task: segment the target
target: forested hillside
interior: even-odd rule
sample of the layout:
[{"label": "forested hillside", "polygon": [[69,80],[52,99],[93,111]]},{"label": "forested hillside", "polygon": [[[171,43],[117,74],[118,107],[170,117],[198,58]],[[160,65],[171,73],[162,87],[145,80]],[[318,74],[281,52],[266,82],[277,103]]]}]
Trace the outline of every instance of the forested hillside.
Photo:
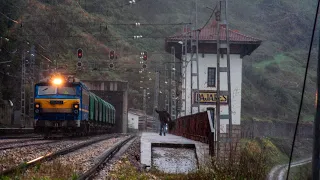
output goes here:
[{"label": "forested hillside", "polygon": [[[190,22],[190,13],[194,5],[192,1],[178,0],[141,0],[131,5],[126,0],[82,0],[78,1],[66,0],[0,0],[1,17],[0,22],[1,43],[0,61],[13,60],[10,66],[0,64],[0,95],[0,99],[13,99],[18,105],[19,99],[19,84],[21,53],[15,50],[21,50],[23,42],[27,41],[38,46],[37,63],[43,62],[42,55],[56,61],[58,66],[76,74],[83,79],[125,80],[130,82],[130,96],[129,107],[141,108],[142,97],[139,84],[142,76],[139,72],[139,52],[146,50],[150,55],[148,67],[152,72],[152,68],[170,56],[164,52],[164,38],[182,29],[182,25],[171,25],[183,22]],[[312,30],[316,2],[312,0],[303,1],[295,0],[238,0],[229,2],[229,12],[230,28],[238,30],[243,33],[263,40],[262,45],[250,56],[244,58],[243,77],[243,95],[242,107],[243,120],[252,117],[263,119],[294,120],[297,113],[303,81],[303,77]],[[309,72],[308,85],[304,109],[304,120],[312,120],[312,116],[315,90],[315,67],[316,52],[313,52],[311,67]],[[199,27],[204,26],[213,11],[206,7],[214,8],[216,1],[199,0]],[[76,51],[80,46],[84,51],[83,61],[86,69],[80,71],[75,71],[77,62]],[[118,55],[115,65],[115,69],[109,71],[108,51],[113,48]],[[144,86],[153,87],[155,81],[144,81]],[[150,99],[148,107],[152,107],[153,92],[150,90]],[[134,26],[136,22],[148,24],[138,27]],[[147,78],[153,78],[153,73],[143,75]],[[142,35],[141,39],[133,39],[138,35]],[[160,25],[150,25],[155,23]],[[55,63],[51,63],[52,68]],[[152,108],[147,111],[152,112]]]}]

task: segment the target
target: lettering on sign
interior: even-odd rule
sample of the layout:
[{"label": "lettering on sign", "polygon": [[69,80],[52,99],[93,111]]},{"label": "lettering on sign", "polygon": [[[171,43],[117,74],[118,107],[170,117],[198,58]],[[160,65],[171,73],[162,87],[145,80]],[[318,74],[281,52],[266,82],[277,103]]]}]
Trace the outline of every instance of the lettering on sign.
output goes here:
[{"label": "lettering on sign", "polygon": [[[196,102],[201,103],[216,103],[216,101],[217,97],[216,92],[201,92],[198,94],[196,94]],[[227,96],[221,95],[220,96],[220,102],[223,103],[227,103]]]}]

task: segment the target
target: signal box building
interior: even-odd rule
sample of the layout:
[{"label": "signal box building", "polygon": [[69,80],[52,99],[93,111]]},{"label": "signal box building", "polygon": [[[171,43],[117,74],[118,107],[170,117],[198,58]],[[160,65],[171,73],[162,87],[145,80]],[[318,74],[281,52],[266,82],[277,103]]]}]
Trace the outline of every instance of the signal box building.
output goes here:
[{"label": "signal box building", "polygon": [[[197,113],[198,108],[191,105],[197,101],[200,105],[200,112],[211,110],[213,119],[216,120],[216,104],[217,80],[217,29],[218,29],[216,21],[213,21],[202,29],[199,34],[198,54],[199,72],[199,94],[191,93],[191,83],[193,84],[193,89],[195,89],[197,84],[197,79],[194,75],[191,82],[191,53],[190,38],[187,44],[187,53],[181,45],[186,42],[186,34],[191,34],[192,39],[196,39],[196,30],[192,31],[184,29],[184,33],[179,33],[166,38],[165,47],[166,51],[170,53],[173,46],[175,49],[175,54],[176,58],[180,59],[180,64],[185,67],[185,73],[180,65],[180,77],[182,78],[180,81],[180,88],[179,97],[182,101],[176,104],[180,105],[178,117],[184,116]],[[249,55],[261,44],[261,40],[239,33],[238,31],[229,29],[230,56],[231,88],[232,99],[231,97],[233,127],[240,126],[241,108],[242,75],[242,60],[244,56]],[[226,48],[220,50],[220,103],[220,133],[227,133],[227,127],[229,119],[227,99],[227,92],[228,88],[227,73],[226,69],[227,65],[227,61]],[[226,31],[225,26],[220,25],[220,43],[226,44]],[[183,54],[186,54],[188,63],[183,62]],[[196,63],[193,61],[193,73],[196,73]],[[193,58],[197,57],[194,53]],[[186,89],[184,83],[186,81]]]}]

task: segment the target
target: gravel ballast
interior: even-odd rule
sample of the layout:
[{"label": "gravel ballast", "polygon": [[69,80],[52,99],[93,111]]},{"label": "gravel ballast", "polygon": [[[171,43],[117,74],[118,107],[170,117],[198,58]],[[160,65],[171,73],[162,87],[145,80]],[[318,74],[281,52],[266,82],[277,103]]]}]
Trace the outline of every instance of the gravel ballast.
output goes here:
[{"label": "gravel ballast", "polygon": [[27,162],[34,159],[45,155],[49,153],[55,152],[59,150],[79,144],[85,142],[90,141],[99,137],[98,136],[93,138],[88,139],[76,140],[63,140],[55,143],[45,144],[41,144],[30,146],[12,149],[4,150],[0,151],[0,171],[3,171],[10,168],[15,166],[23,162]]},{"label": "gravel ballast", "polygon": [[[57,164],[60,164],[60,166],[65,167],[73,167],[71,172],[65,176],[70,177],[74,174],[78,174],[79,175],[85,172],[86,171],[96,163],[101,154],[110,148],[116,143],[125,139],[128,136],[120,136],[122,137],[112,138],[99,142],[72,152],[65,155],[63,155],[52,161],[49,161],[41,164],[41,166],[48,168],[53,167]],[[28,169],[24,175],[24,177],[29,177],[34,176],[35,173],[33,169]],[[52,174],[52,171],[48,171],[41,174],[40,176],[55,177],[55,174]]]},{"label": "gravel ballast", "polygon": [[137,137],[133,142],[129,141],[130,145],[125,151],[126,152],[122,153],[119,157],[112,158],[108,164],[101,169],[93,179],[95,180],[99,180],[103,179],[110,178],[109,175],[110,171],[114,170],[118,165],[121,161],[122,158],[127,158],[133,166],[139,170],[141,173],[143,170],[143,169],[140,163],[140,137]]}]

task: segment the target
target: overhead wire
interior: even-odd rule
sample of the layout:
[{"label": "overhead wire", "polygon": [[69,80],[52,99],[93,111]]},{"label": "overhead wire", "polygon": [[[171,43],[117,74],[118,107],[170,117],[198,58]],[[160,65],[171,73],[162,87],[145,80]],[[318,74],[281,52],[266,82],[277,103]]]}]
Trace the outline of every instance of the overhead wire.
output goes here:
[{"label": "overhead wire", "polygon": [[314,37],[318,17],[320,0],[318,0],[318,2],[315,15],[313,27],[311,39],[310,43],[309,48],[308,56],[306,66],[304,77],[303,86],[302,88],[301,99],[300,101],[298,114],[297,116],[295,129],[292,143],[291,148],[290,156],[289,161],[288,169],[287,173],[286,180],[288,180],[290,172],[290,167],[292,162],[292,158],[295,144],[296,137],[300,119],[304,97],[305,90],[306,86],[306,82],[309,66],[311,53]]},{"label": "overhead wire", "polygon": [[[202,29],[205,28],[210,21],[214,14],[218,4],[218,3],[217,1],[216,5],[212,11],[211,15],[209,17],[204,25],[200,28],[194,31],[201,31],[198,33],[198,37],[199,36]],[[184,66],[188,66],[189,62],[191,62],[191,58],[189,61],[188,59],[185,63],[187,64]],[[191,31],[184,33],[188,35],[189,33],[191,38],[191,35],[192,37],[191,33]]]},{"label": "overhead wire", "polygon": [[210,16],[204,25],[199,29],[201,31],[204,27],[208,26],[207,25],[210,21],[214,14],[218,4],[217,2],[216,5],[212,11],[211,15]]}]

